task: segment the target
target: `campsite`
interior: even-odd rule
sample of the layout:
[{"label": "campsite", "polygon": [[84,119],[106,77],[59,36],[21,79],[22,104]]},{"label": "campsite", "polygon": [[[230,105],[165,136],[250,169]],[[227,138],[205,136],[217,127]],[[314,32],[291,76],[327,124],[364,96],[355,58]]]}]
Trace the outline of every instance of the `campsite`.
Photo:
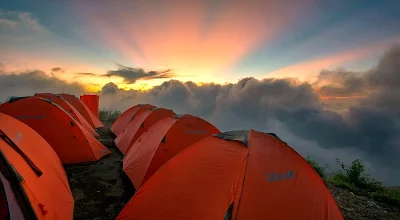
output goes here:
[{"label": "campsite", "polygon": [[156,0],[111,1],[107,0],[0,0],[0,220],[264,220],[400,220],[400,0],[369,1],[333,0]]},{"label": "campsite", "polygon": [[[219,216],[226,219],[263,219],[265,215],[286,219],[309,219],[309,210],[313,211],[314,219],[398,219],[400,209],[395,202],[373,201],[356,192],[348,192],[341,186],[323,179],[318,166],[297,153],[274,133],[265,133],[253,130],[243,130],[222,132],[207,121],[189,114],[177,115],[174,111],[146,104],[136,104],[121,113],[99,109],[99,98],[97,94],[85,95],[80,98],[66,94],[36,94],[29,97],[13,97],[7,102],[0,105],[1,182],[3,187],[0,196],[2,206],[1,217],[13,219],[88,219],[106,220],[111,219],[188,219],[195,215],[197,219]],[[293,207],[293,212],[280,212],[284,206]],[[10,195],[14,195],[17,201],[13,204]],[[86,122],[92,127],[82,126]],[[65,142],[70,146],[66,151]],[[60,129],[64,134],[56,134]],[[269,167],[268,172],[263,167]]]}]

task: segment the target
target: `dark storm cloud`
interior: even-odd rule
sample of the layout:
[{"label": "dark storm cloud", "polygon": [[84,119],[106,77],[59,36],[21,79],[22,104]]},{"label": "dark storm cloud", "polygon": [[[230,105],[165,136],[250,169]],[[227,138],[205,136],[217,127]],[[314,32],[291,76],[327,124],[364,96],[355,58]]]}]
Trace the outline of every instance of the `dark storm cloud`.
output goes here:
[{"label": "dark storm cloud", "polygon": [[121,65],[117,65],[120,67],[116,70],[114,70],[108,71],[108,73],[102,76],[118,76],[124,78],[125,82],[131,84],[135,83],[139,79],[143,80],[160,79],[171,78],[175,75],[169,70],[163,71],[151,71],[147,72],[143,69],[139,68],[134,68]]},{"label": "dark storm cloud", "polygon": [[326,110],[324,105],[310,83],[300,83],[283,79],[269,79],[259,80],[252,78],[245,78],[234,84],[221,85],[211,84],[197,85],[191,82],[183,82],[172,80],[155,87],[149,91],[141,92],[133,90],[127,91],[119,89],[113,84],[106,85],[101,93],[102,103],[106,108],[117,108],[124,110],[137,103],[148,103],[171,109],[178,113],[189,113],[202,117],[215,125],[223,131],[241,129],[253,129],[270,132],[275,132],[302,154],[317,154],[318,157],[332,160],[337,156],[350,160],[361,157],[368,164],[374,175],[390,184],[400,183],[400,176],[393,175],[400,169],[398,161],[400,154],[400,93],[398,88],[400,76],[400,47],[394,47],[383,56],[376,67],[364,73],[355,73],[341,69],[334,71],[322,71],[318,79],[318,83],[324,83],[324,88],[318,91],[333,96],[362,94],[366,96],[359,102],[355,103],[344,113]]},{"label": "dark storm cloud", "polygon": [[60,93],[64,91],[73,94],[79,94],[83,92],[83,88],[80,84],[74,83],[68,83],[59,79],[55,77],[51,77],[47,75],[44,72],[37,70],[33,71],[28,71],[17,73],[10,73],[0,72],[0,101],[6,101],[9,97],[14,96],[28,96],[36,94],[34,93],[45,92]]},{"label": "dark storm cloud", "polygon": [[335,70],[325,70],[321,71],[316,82],[312,86],[319,88],[319,94],[325,96],[350,96],[363,94],[368,87],[368,82],[365,77],[365,73],[360,73],[344,70],[346,69],[339,69]]},{"label": "dark storm cloud", "polygon": [[400,45],[396,45],[386,52],[383,56],[378,65],[374,68],[367,74],[367,78],[370,84],[375,87],[386,90],[390,89],[390,90],[394,89],[398,91],[400,83],[400,73],[399,75],[400,67]]}]

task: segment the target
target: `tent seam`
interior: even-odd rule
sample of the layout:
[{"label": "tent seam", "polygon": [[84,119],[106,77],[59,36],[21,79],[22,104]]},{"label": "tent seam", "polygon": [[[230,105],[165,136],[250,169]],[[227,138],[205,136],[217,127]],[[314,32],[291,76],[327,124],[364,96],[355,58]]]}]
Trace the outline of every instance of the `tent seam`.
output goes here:
[{"label": "tent seam", "polygon": [[[243,167],[241,168],[245,170],[243,171],[241,171],[243,178],[242,182],[239,182],[240,178],[239,177],[238,184],[238,188],[240,183],[241,185],[239,195],[237,199],[238,201],[238,205],[236,206],[237,208],[232,210],[232,216],[231,220],[235,220],[239,209],[240,204],[243,191],[245,180],[247,172],[248,163],[249,159],[250,150],[249,145],[250,147],[250,141],[251,137],[250,132],[249,130],[248,141],[248,146],[246,147],[247,151],[247,153],[244,159],[247,161],[245,163]],[[235,198],[237,194],[238,193],[235,193],[233,202],[235,202]]]}]

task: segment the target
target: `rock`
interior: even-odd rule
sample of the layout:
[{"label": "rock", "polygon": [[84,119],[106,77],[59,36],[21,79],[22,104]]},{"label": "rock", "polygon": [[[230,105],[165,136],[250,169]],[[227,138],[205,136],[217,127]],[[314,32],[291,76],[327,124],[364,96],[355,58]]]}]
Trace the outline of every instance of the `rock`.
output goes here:
[{"label": "rock", "polygon": [[368,201],[367,203],[368,207],[373,207],[380,208],[376,203],[372,201]]}]

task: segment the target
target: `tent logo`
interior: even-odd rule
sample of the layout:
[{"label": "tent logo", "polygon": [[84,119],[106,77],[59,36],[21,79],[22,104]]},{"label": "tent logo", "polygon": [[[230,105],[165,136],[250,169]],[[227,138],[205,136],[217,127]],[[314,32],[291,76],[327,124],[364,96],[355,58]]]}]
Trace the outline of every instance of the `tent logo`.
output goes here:
[{"label": "tent logo", "polygon": [[45,117],[42,115],[18,115],[14,117],[17,119],[42,119]]},{"label": "tent logo", "polygon": [[283,180],[294,179],[294,174],[292,170],[290,170],[290,171],[282,173],[275,174],[274,172],[269,173],[271,174],[265,173],[266,179],[269,182],[281,181]]}]

